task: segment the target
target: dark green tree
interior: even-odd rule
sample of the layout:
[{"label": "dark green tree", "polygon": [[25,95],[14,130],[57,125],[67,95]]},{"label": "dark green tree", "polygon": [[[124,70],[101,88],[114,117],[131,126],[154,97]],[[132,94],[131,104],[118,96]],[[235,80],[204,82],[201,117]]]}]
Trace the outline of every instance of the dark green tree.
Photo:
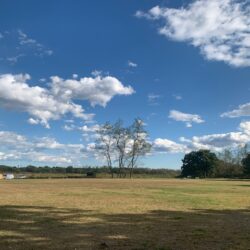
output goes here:
[{"label": "dark green tree", "polygon": [[200,150],[198,151],[193,151],[185,155],[183,161],[182,159],[183,164],[181,168],[182,172],[181,175],[184,177],[191,176],[192,178],[199,177],[204,178],[208,177],[212,174],[213,170],[218,163],[218,159],[216,155],[208,150]]},{"label": "dark green tree", "polygon": [[248,153],[245,158],[242,159],[243,170],[245,175],[250,176],[250,153]]}]

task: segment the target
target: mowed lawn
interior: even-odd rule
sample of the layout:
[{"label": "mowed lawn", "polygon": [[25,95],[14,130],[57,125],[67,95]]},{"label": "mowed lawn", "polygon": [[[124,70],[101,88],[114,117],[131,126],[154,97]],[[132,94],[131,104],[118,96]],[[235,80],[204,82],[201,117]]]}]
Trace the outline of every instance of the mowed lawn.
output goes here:
[{"label": "mowed lawn", "polygon": [[26,250],[33,249],[154,249],[168,249],[207,249],[211,250],[220,249],[250,249],[250,181],[215,180],[135,179],[130,180],[118,179],[49,179],[47,180],[22,180],[0,181],[1,196],[0,201],[0,249],[22,249]]}]

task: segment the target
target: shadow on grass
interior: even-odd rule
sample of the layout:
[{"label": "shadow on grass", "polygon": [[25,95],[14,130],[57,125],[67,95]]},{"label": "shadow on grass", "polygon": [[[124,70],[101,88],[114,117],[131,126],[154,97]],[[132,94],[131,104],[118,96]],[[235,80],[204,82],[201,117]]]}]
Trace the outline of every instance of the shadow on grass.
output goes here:
[{"label": "shadow on grass", "polygon": [[153,211],[141,214],[102,214],[95,211],[75,209],[62,209],[50,207],[28,206],[0,206],[0,249],[22,249],[26,250],[33,249],[111,249],[159,249],[157,250],[176,249],[249,249],[250,237],[250,210],[194,210],[190,212],[176,211]]},{"label": "shadow on grass", "polygon": [[217,182],[224,181],[230,181],[241,182],[239,181],[246,182],[250,182],[250,178],[214,178],[216,179],[212,178],[206,178],[208,179],[204,179],[202,180],[211,181],[219,181]]}]

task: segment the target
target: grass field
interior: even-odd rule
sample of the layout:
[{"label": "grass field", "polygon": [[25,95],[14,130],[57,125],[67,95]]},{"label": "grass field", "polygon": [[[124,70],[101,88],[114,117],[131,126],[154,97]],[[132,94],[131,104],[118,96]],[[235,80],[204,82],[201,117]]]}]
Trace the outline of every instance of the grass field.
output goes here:
[{"label": "grass field", "polygon": [[0,203],[0,249],[22,249],[26,250],[35,249],[156,249],[160,250],[169,249],[207,249],[211,250],[222,249],[250,249],[250,182],[246,181],[214,180],[181,180],[167,179],[163,180],[155,179],[115,180],[107,179],[49,179],[47,180],[24,180],[0,181],[1,198]]}]

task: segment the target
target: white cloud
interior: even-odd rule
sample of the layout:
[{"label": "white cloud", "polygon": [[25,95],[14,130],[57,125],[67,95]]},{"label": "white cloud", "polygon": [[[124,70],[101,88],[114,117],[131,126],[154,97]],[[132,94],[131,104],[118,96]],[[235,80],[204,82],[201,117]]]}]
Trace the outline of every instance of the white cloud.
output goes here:
[{"label": "white cloud", "polygon": [[72,78],[77,79],[78,78],[78,74],[74,74],[73,73]]},{"label": "white cloud", "polygon": [[128,66],[131,67],[135,68],[139,65],[137,63],[130,61],[128,61]]},{"label": "white cloud", "polygon": [[28,123],[32,125],[36,125],[40,123],[40,121],[38,119],[30,118],[28,119]]},{"label": "white cloud", "polygon": [[81,126],[77,126],[74,124],[67,124],[63,126],[63,129],[67,131],[77,131],[81,132],[83,137],[85,141],[96,140],[96,139],[99,135],[98,134],[98,130],[100,129],[100,125],[96,124],[95,124],[91,126],[85,125]]},{"label": "white cloud", "polygon": [[192,123],[203,123],[204,121],[199,115],[195,114],[191,114],[185,113],[175,110],[171,110],[169,114],[169,118],[174,119],[172,120],[178,121],[185,122],[187,127],[192,127]]},{"label": "white cloud", "polygon": [[245,0],[240,1],[234,0],[196,0],[185,7],[177,8],[179,9],[166,8],[155,6],[147,12],[139,11],[136,12],[136,17],[145,18],[152,20],[163,20],[164,22],[163,26],[159,28],[159,33],[171,39],[178,41],[185,41],[200,49],[201,53],[209,60],[223,61],[229,64],[237,67],[242,66],[250,66],[250,12],[249,1]]},{"label": "white cloud", "polygon": [[41,137],[43,138],[38,138],[40,139],[33,141],[35,142],[34,145],[36,148],[43,149],[61,149],[65,147],[65,145],[58,143],[54,138],[46,137]]},{"label": "white cloud", "polygon": [[228,112],[226,112],[222,114],[221,113],[221,117],[225,117],[234,118],[244,116],[250,116],[250,103],[245,103],[247,104],[240,105],[238,108]]},{"label": "white cloud", "polygon": [[158,101],[161,96],[156,94],[150,93],[152,94],[148,94],[148,101],[149,105],[158,105],[159,104]]},{"label": "white cloud", "polygon": [[0,140],[1,142],[0,147],[5,147],[9,148],[10,147],[14,147],[19,149],[20,148],[25,148],[29,143],[26,138],[26,137],[23,136],[9,131],[0,131]]},{"label": "white cloud", "polygon": [[57,120],[61,118],[61,116],[67,113],[72,113],[76,117],[85,119],[87,115],[83,113],[84,111],[80,105],[75,104],[71,102],[66,102],[57,98],[51,94],[49,90],[42,88],[38,86],[29,86],[27,82],[31,77],[28,75],[17,75],[5,74],[0,76],[0,105],[7,109],[15,109],[29,113],[32,117],[28,120],[32,124],[36,124],[40,123],[49,129],[49,120]]},{"label": "white cloud", "polygon": [[4,160],[17,159],[15,155],[14,154],[10,154],[2,152],[0,152],[0,160]]},{"label": "white cloud", "polygon": [[40,77],[39,82],[43,82],[41,83],[46,82],[46,78],[41,78]]},{"label": "white cloud", "polygon": [[153,142],[153,147],[156,152],[169,153],[185,153],[189,152],[193,150],[198,150],[202,149],[211,150],[215,152],[218,152],[229,147],[234,147],[243,146],[250,142],[250,121],[240,122],[239,131],[224,133],[213,134],[198,136],[194,136],[190,139],[183,137],[179,138],[180,143],[175,142],[165,138],[158,138]]},{"label": "white cloud", "polygon": [[246,122],[241,122],[239,128],[244,133],[250,136],[250,121],[244,121]]},{"label": "white cloud", "polygon": [[40,43],[36,40],[32,38],[31,38],[25,33],[21,30],[18,30],[17,33],[18,35],[19,45],[23,47],[28,47],[32,49],[34,53],[34,55],[42,57],[45,56],[50,56],[54,53],[53,52],[51,49],[47,49],[44,45]]},{"label": "white cloud", "polygon": [[182,153],[187,151],[187,147],[185,145],[176,143],[176,142],[166,139],[158,138],[154,140],[153,144],[153,148],[156,152],[169,153]]},{"label": "white cloud", "polygon": [[95,70],[91,72],[91,76],[92,74],[94,77],[101,76],[102,75],[102,71],[99,70]]},{"label": "white cloud", "polygon": [[67,131],[71,131],[75,130],[76,126],[73,124],[71,124],[67,125],[67,124],[63,126],[63,129]]},{"label": "white cloud", "polygon": [[173,94],[173,97],[177,100],[182,100],[182,96],[180,95]]},{"label": "white cloud", "polygon": [[36,40],[32,38],[21,30],[14,30],[12,31],[5,31],[3,37],[3,33],[0,33],[1,47],[0,49],[1,59],[5,61],[10,63],[12,65],[16,64],[22,58],[30,56],[34,56],[42,58],[45,57],[53,55],[53,51],[44,45],[40,43]]},{"label": "white cloud", "polygon": [[96,132],[100,129],[100,125],[96,124],[92,126],[83,125],[85,126],[83,126],[78,128],[78,130],[79,130],[86,133],[87,132]]},{"label": "white cloud", "polygon": [[104,106],[116,95],[129,95],[135,92],[131,86],[125,87],[119,80],[114,77],[110,77],[82,78],[79,81],[72,79],[65,80],[57,76],[51,77],[51,81],[49,89],[38,86],[30,86],[27,82],[31,77],[27,74],[14,75],[10,74],[0,75],[0,106],[1,106],[7,109],[15,109],[30,114],[31,116],[28,121],[31,124],[41,124],[47,128],[49,128],[49,120],[58,120],[67,113],[71,113],[75,117],[90,121],[93,117],[93,114],[86,114],[82,106],[74,103],[73,99],[82,100],[87,100],[93,105],[99,105]]},{"label": "white cloud", "polygon": [[15,160],[32,162],[34,163],[38,162],[46,164],[66,165],[69,164],[80,164],[81,160],[86,157],[88,152],[85,146],[81,144],[64,144],[57,142],[54,138],[46,137],[32,139],[16,133],[9,131],[0,131],[0,138],[1,142],[0,149],[0,160],[6,160],[11,161]]},{"label": "white cloud", "polygon": [[72,99],[83,100],[88,100],[92,106],[99,105],[105,107],[108,102],[116,95],[130,95],[134,93],[132,86],[125,87],[117,78],[110,76],[103,77],[99,76],[95,77],[96,78],[88,77],[80,78],[78,81],[74,79],[69,79],[65,80],[59,77],[55,76],[51,78],[51,90],[54,96],[59,97],[64,100]]},{"label": "white cloud", "polygon": [[22,30],[18,30],[18,32],[19,38],[18,36],[20,43],[20,45],[29,44],[35,44],[38,42],[34,39],[29,38],[27,34],[25,34]]},{"label": "white cloud", "polygon": [[[44,54],[50,56],[54,54],[55,53],[51,50],[46,50],[45,49]],[[41,53],[41,55],[42,55],[42,54]]]},{"label": "white cloud", "polygon": [[231,147],[235,147],[239,145],[242,145],[249,142],[250,140],[250,136],[242,132],[229,132],[231,133],[213,134],[201,136],[195,136],[190,140],[183,137],[179,139],[183,142],[188,143],[188,147],[192,150],[205,149],[216,151],[219,151],[224,148]]},{"label": "white cloud", "polygon": [[52,155],[43,154],[35,152],[34,152],[29,156],[32,156],[33,159],[36,159],[36,163],[37,162],[48,164],[60,164],[58,165],[71,164],[75,162],[71,159],[67,157]]},{"label": "white cloud", "polygon": [[74,120],[72,119],[68,119],[64,121],[67,123],[74,123]]},{"label": "white cloud", "polygon": [[18,62],[19,58],[23,57],[26,55],[24,54],[18,54],[18,55],[10,57],[7,57],[6,60],[12,64],[14,64]]}]

